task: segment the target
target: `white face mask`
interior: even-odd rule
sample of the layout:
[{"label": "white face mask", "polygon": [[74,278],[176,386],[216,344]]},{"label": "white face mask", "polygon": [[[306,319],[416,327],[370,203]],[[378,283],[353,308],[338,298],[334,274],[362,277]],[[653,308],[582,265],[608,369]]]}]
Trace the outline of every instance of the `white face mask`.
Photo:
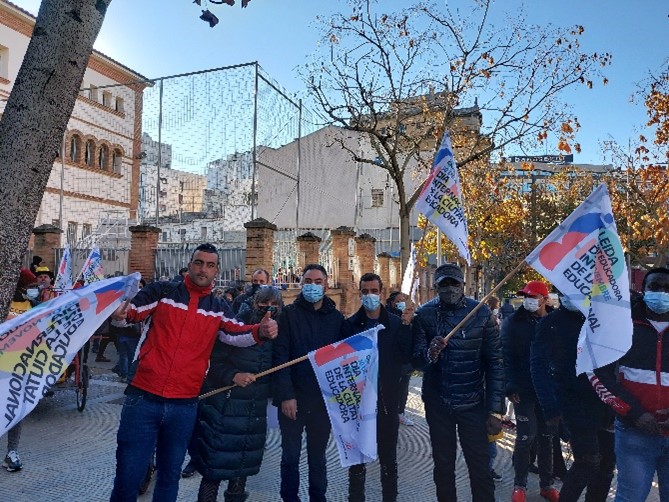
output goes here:
[{"label": "white face mask", "polygon": [[493,309],[492,312],[493,315],[497,316],[499,312],[499,309]]},{"label": "white face mask", "polygon": [[526,297],[523,301],[523,306],[527,311],[531,312],[535,312],[539,310],[539,300],[535,298],[528,298]]}]

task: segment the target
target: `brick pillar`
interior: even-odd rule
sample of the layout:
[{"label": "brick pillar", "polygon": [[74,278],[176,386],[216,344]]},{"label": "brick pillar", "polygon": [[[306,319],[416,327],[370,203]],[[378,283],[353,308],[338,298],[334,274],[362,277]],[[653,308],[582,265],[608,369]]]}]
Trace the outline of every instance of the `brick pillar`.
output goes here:
[{"label": "brick pillar", "polygon": [[350,253],[349,245],[349,241],[355,237],[355,233],[352,228],[343,226],[331,231],[333,262],[333,281],[336,287],[338,286],[342,291],[341,304],[338,306],[340,311],[349,315],[354,312],[357,308],[354,304],[357,298],[357,289],[354,285],[353,280],[353,270],[349,267],[353,257]]},{"label": "brick pillar", "polygon": [[399,257],[390,257],[390,278],[391,288],[398,290],[401,286],[402,278],[401,263]]},{"label": "brick pillar", "polygon": [[[369,272],[374,273],[375,255],[375,238],[368,234],[362,234],[355,238],[356,244],[356,253],[358,260],[360,273],[361,275]],[[358,284],[360,277],[355,277],[355,283]]]},{"label": "brick pillar", "polygon": [[59,264],[55,263],[55,249],[61,247],[61,234],[64,232],[59,228],[53,225],[48,224],[44,224],[33,229],[34,239],[33,252],[33,256],[40,256],[43,260],[43,266],[47,266],[51,271],[55,271]]},{"label": "brick pillar", "polygon": [[379,266],[379,270],[378,275],[380,276],[384,286],[385,296],[383,299],[384,301],[386,296],[393,291],[391,282],[390,277],[390,260],[391,256],[388,252],[384,252],[377,255],[377,259]]},{"label": "brick pillar", "polygon": [[297,266],[302,269],[308,264],[317,264],[320,262],[319,253],[319,246],[322,239],[310,232],[304,234],[297,237],[297,245],[298,249]]},{"label": "brick pillar", "polygon": [[155,226],[147,225],[129,226],[131,234],[131,247],[129,255],[129,273],[136,272],[140,272],[143,278],[148,282],[156,280],[155,273],[155,259],[159,237],[161,230]]},{"label": "brick pillar", "polygon": [[253,272],[258,269],[264,269],[269,271],[271,275],[274,261],[274,239],[277,226],[262,218],[257,218],[244,224],[247,232],[246,243],[246,253],[245,280],[251,282]]}]

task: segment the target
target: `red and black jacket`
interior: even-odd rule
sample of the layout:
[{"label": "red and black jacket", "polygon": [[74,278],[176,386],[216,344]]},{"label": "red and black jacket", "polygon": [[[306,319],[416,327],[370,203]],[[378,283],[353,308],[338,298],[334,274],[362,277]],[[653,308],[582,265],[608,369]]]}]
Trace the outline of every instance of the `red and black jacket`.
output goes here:
[{"label": "red and black jacket", "polygon": [[219,330],[234,334],[247,334],[258,342],[258,325],[247,325],[225,316],[223,303],[211,294],[212,286],[201,287],[194,284],[187,275],[184,281],[176,284],[155,282],[140,291],[130,305],[127,317],[129,322],[141,322],[152,316],[151,323],[145,338],[141,342],[137,370],[131,385],[144,391],[165,398],[193,398],[198,395],[206,374],[212,349]]},{"label": "red and black jacket", "polygon": [[[653,413],[660,422],[666,420],[668,416],[655,413],[658,411],[669,408],[669,329],[658,332],[646,318],[645,303],[641,301],[634,305],[632,312],[633,324],[633,337],[631,349],[618,361],[597,369],[590,376],[591,383],[602,400],[609,405],[626,424],[631,425],[645,412]],[[664,434],[669,435],[669,431]]]}]

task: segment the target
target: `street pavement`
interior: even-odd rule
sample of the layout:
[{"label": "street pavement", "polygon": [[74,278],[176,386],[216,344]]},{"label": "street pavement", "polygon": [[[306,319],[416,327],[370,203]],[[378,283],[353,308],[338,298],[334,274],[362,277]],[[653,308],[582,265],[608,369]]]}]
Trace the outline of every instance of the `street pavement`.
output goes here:
[{"label": "street pavement", "polygon": [[[12,473],[0,468],[0,500],[8,502],[64,501],[95,502],[108,500],[114,478],[116,437],[125,387],[111,371],[113,363],[93,363],[88,405],[83,412],[77,411],[74,390],[58,390],[53,397],[44,399],[24,422],[20,446],[20,452],[24,467],[21,471]],[[420,378],[413,378],[407,413],[416,422],[414,427],[401,426],[398,445],[399,479],[399,502],[431,502],[436,500],[432,478],[432,463],[427,426],[420,397]],[[270,429],[261,473],[248,479],[247,489],[250,493],[249,502],[279,501],[280,463],[280,436],[278,430]],[[511,456],[514,436],[512,431],[506,431],[504,438],[498,442],[498,454],[493,468],[504,477],[496,486],[496,500],[510,502],[513,483]],[[339,465],[335,446],[330,442],[327,450],[329,483],[328,501],[346,501],[348,471]],[[457,451],[457,478],[458,498],[461,502],[471,500],[468,477],[462,453]],[[197,474],[191,478],[181,480],[178,501],[195,502],[201,477]],[[368,469],[367,501],[381,502],[378,462]],[[527,501],[545,501],[539,495],[538,476],[530,474]],[[303,452],[301,495],[303,501],[309,500],[306,490],[307,476],[306,454]],[[648,501],[659,501],[656,484]],[[106,356],[113,360],[116,356],[110,344]],[[151,500],[151,489],[138,500]],[[225,486],[223,482],[219,496],[222,502]],[[6,439],[0,440],[4,452]],[[616,491],[612,487],[611,500]]]}]

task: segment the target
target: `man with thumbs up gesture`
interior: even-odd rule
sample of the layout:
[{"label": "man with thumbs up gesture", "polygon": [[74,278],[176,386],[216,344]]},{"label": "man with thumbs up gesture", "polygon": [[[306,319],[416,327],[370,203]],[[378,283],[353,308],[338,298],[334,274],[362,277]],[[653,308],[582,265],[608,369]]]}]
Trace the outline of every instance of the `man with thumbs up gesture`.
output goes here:
[{"label": "man with thumbs up gesture", "polygon": [[120,307],[112,316],[116,321],[144,322],[135,376],[127,388],[117,439],[117,465],[111,501],[135,500],[155,447],[158,473],[153,500],[176,501],[182,465],[195,422],[198,396],[207,371],[213,346],[217,337],[225,343],[237,346],[248,346],[275,338],[278,333],[277,323],[267,314],[258,325],[246,325],[233,319],[228,306],[212,294],[212,285],[219,270],[218,250],[211,244],[202,244],[195,249],[188,265],[188,273],[183,282],[162,283],[157,281],[142,289],[131,302]]}]

